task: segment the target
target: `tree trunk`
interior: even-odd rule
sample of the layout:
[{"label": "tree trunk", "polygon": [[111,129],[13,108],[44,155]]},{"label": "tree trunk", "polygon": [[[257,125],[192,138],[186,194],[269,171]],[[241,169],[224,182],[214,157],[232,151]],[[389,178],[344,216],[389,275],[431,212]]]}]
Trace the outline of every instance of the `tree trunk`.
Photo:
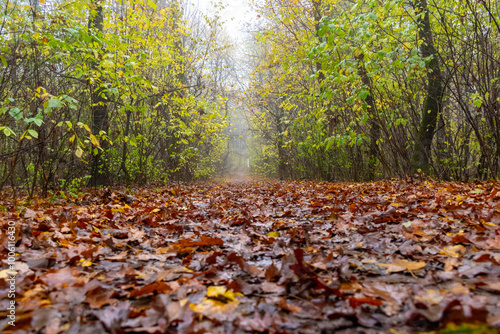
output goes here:
[{"label": "tree trunk", "polygon": [[[319,35],[320,25],[320,21],[323,16],[324,7],[321,0],[312,0],[313,10],[313,17],[315,21],[315,36],[319,39],[320,43],[324,41]],[[328,136],[332,136],[336,123],[336,119],[334,113],[332,109],[332,102],[328,101],[325,112],[327,125],[327,132]],[[321,97],[325,91],[325,82],[326,77],[322,69],[322,65],[318,60],[315,64],[318,75],[317,79]]]},{"label": "tree trunk", "polygon": [[[105,93],[99,77],[94,82],[90,84],[91,106],[91,110],[93,117],[92,132],[95,137],[99,138],[102,132],[108,134],[109,124]],[[92,186],[104,185],[109,183],[109,175],[107,163],[105,158],[106,148],[106,140],[100,140],[101,149],[97,148],[97,151],[93,158],[91,170],[91,178],[90,182]],[[103,31],[103,4],[104,0],[91,0],[91,10],[88,23],[89,32],[96,34]],[[97,68],[97,59],[90,64],[93,71]]]},{"label": "tree trunk", "polygon": [[422,117],[415,141],[412,163],[415,172],[420,170],[426,173],[430,172],[430,164],[431,146],[437,122],[439,112],[441,111],[442,101],[444,90],[437,51],[434,46],[429,14],[426,0],[416,0],[414,4],[418,15],[417,21],[418,25],[419,38],[423,41],[421,47],[421,54],[423,58],[432,57],[426,65],[427,73],[427,94],[424,103],[424,107],[422,111]]},{"label": "tree trunk", "polygon": [[[120,168],[123,172],[124,174],[125,180],[128,184],[130,181],[130,175],[126,166],[127,154],[127,143],[124,139],[122,147],[122,158]],[[126,113],[126,122],[124,136],[126,138],[128,138],[130,127],[131,110],[127,108]]]},{"label": "tree trunk", "polygon": [[369,95],[365,99],[366,104],[368,109],[369,117],[368,121],[370,126],[370,136],[369,159],[369,166],[368,177],[369,181],[374,181],[375,177],[375,173],[377,165],[378,156],[379,156],[377,141],[380,137],[381,128],[378,119],[379,121],[378,113],[373,96],[372,82],[368,74],[364,65],[364,54],[361,53],[358,57],[359,72],[363,85],[369,90]]}]

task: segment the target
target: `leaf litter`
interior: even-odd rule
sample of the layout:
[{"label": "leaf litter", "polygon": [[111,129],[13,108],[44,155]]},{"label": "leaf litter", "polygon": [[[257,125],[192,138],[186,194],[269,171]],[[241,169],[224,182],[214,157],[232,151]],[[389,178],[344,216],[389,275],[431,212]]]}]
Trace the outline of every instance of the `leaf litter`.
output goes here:
[{"label": "leaf litter", "polygon": [[[9,220],[16,223],[17,242],[16,275],[16,327],[9,327],[4,310],[0,318],[1,332],[44,333],[237,333],[249,332],[292,333],[381,333],[389,332],[496,333],[500,327],[500,187],[497,182],[482,183],[420,182],[399,181],[368,183],[340,183],[248,181],[240,182],[184,184],[160,189],[139,189],[130,194],[103,189],[74,200],[55,203],[39,200],[28,207],[17,207],[5,199],[0,204],[8,210],[0,216],[3,269],[7,267],[7,228]],[[0,270],[0,309],[7,310],[8,271]]]}]

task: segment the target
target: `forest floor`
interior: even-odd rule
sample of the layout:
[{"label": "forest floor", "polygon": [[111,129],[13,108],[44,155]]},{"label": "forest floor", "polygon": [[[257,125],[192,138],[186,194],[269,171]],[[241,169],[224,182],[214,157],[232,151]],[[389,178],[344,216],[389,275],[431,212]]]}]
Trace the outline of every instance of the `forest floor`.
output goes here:
[{"label": "forest floor", "polygon": [[[0,292],[0,331],[24,333],[232,333],[255,332],[282,333],[373,333],[386,332],[497,333],[500,327],[500,182],[471,183],[390,181],[371,183],[335,183],[235,180],[228,182],[187,184],[126,192],[104,189],[69,200],[34,200],[22,206],[6,198],[0,200],[1,251]],[[15,226],[15,274],[9,268],[9,226]],[[8,308],[15,299],[15,327],[9,325]],[[15,279],[15,296],[9,296],[12,275]]]}]

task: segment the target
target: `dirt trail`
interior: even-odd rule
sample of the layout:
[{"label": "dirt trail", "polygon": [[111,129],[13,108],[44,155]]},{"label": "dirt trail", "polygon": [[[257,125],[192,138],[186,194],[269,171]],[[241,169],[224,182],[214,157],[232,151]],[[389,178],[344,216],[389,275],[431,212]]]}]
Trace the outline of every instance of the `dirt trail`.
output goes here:
[{"label": "dirt trail", "polygon": [[240,171],[238,172],[233,174],[225,180],[225,181],[229,183],[234,182],[244,182],[257,181],[256,177],[251,175],[244,171]]}]

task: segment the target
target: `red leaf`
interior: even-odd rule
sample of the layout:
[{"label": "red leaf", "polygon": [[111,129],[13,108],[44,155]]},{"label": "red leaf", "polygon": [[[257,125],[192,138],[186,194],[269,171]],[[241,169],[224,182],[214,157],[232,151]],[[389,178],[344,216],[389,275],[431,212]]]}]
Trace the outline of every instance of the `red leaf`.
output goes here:
[{"label": "red leaf", "polygon": [[137,290],[134,290],[130,292],[129,296],[133,298],[149,294],[155,293],[155,292],[159,294],[165,293],[171,290],[169,286],[167,284],[160,282],[154,282],[150,284],[145,286]]},{"label": "red leaf", "polygon": [[313,289],[321,289],[325,290],[325,295],[330,295],[334,294],[337,296],[342,296],[339,290],[328,286],[321,281],[317,276],[304,262],[303,256],[304,254],[303,250],[300,247],[294,250],[295,257],[297,261],[297,264],[289,266],[300,279],[310,282]]},{"label": "red leaf", "polygon": [[190,239],[185,239],[179,240],[179,244],[183,247],[198,247],[209,246],[218,245],[222,246],[224,243],[222,239],[215,237],[214,238],[205,236],[202,235],[199,241],[194,240]]},{"label": "red leaf", "polygon": [[272,282],[278,280],[281,275],[281,271],[273,264],[272,264],[266,269],[265,274],[265,278],[270,281]]},{"label": "red leaf", "polygon": [[472,244],[472,242],[468,239],[465,237],[461,235],[457,235],[452,238],[452,242],[455,243]]},{"label": "red leaf", "polygon": [[378,299],[368,298],[356,298],[353,297],[349,298],[349,305],[354,308],[356,308],[363,304],[367,304],[376,306],[380,306],[382,304],[382,300]]}]

